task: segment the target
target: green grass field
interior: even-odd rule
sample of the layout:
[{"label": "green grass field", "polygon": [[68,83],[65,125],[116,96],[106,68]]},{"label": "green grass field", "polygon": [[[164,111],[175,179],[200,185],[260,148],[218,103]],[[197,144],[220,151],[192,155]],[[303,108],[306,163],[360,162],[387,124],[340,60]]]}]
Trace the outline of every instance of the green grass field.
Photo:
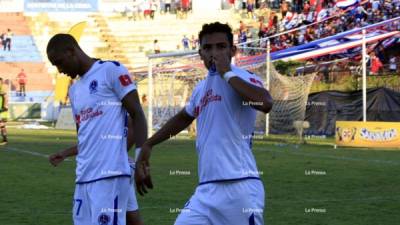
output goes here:
[{"label": "green grass field", "polygon": [[[266,224],[271,225],[398,225],[400,220],[400,151],[390,150],[347,149],[341,148],[335,149],[327,145],[305,145],[281,144],[258,139],[254,146],[254,151],[266,190],[266,207],[264,215]],[[50,166],[45,155],[75,144],[75,133],[71,131],[43,130],[27,130],[9,129],[9,145],[0,147],[0,225],[72,225],[71,215],[72,199],[74,187],[74,160],[65,162],[56,168]],[[177,215],[175,208],[182,208],[197,186],[197,158],[195,153],[193,140],[172,140],[156,147],[152,157],[152,170],[155,189],[144,197],[138,197],[142,215],[147,225],[168,225],[173,223]],[[190,175],[179,176],[170,175],[170,171],[190,171]]]}]

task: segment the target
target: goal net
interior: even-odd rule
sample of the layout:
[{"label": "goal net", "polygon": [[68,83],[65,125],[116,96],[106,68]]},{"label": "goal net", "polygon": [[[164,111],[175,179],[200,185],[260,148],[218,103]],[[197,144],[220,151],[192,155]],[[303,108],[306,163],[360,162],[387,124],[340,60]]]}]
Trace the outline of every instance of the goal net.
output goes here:
[{"label": "goal net", "polygon": [[[261,112],[257,112],[255,135],[261,137],[268,133],[273,134],[287,134],[294,135],[302,132],[303,128],[308,94],[315,74],[308,74],[302,73],[295,76],[292,74],[282,74],[275,69],[274,63],[270,64],[269,78],[267,81],[267,72],[266,55],[262,53],[243,51],[239,50],[240,54],[235,58],[234,63],[238,66],[258,75],[264,80],[264,87],[269,87],[269,91],[274,100],[274,104],[268,118]],[[146,79],[148,83],[147,91],[148,95],[148,125],[150,131],[156,131],[164,125],[166,121],[181,110],[189,99],[196,84],[206,76],[206,71],[200,58],[196,52],[187,52],[189,53],[168,54],[153,56],[149,58],[149,67]]]}]

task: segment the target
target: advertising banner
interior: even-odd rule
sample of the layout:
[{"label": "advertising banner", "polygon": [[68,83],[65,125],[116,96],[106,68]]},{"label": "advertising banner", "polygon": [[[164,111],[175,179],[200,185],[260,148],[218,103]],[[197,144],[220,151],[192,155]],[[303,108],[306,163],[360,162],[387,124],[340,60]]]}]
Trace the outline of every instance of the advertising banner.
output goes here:
[{"label": "advertising banner", "polygon": [[24,8],[24,0],[0,0],[0,12],[22,12]]},{"label": "advertising banner", "polygon": [[25,0],[24,5],[25,11],[28,12],[91,12],[98,11],[98,0]]},{"label": "advertising banner", "polygon": [[347,121],[336,121],[336,144],[339,146],[365,147],[386,148],[400,148],[400,122],[369,122]]}]

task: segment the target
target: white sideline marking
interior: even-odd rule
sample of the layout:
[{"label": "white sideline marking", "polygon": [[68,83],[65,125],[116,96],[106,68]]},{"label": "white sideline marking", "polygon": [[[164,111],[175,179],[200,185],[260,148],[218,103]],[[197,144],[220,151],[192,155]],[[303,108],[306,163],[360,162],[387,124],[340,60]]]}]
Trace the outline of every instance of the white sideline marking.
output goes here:
[{"label": "white sideline marking", "polygon": [[313,153],[305,153],[290,151],[273,150],[269,149],[254,149],[257,151],[265,151],[282,153],[286,153],[295,155],[306,156],[316,157],[323,158],[335,159],[340,160],[358,161],[369,162],[374,163],[383,164],[400,165],[400,162],[398,161],[378,160],[364,159],[351,157],[339,156],[326,155]]},{"label": "white sideline marking", "polygon": [[[36,156],[43,157],[47,159],[48,159],[49,155],[34,151],[23,150],[21,149],[11,147],[7,147],[4,149],[11,151],[22,153],[23,153]],[[71,161],[70,159],[66,159],[63,161]]]}]

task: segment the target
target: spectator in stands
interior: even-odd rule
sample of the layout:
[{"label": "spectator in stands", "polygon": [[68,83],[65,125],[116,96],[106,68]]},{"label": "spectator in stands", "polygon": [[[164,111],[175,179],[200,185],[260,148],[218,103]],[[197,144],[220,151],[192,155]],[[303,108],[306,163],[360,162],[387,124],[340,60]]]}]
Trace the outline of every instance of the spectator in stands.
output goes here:
[{"label": "spectator in stands", "polygon": [[389,62],[389,68],[390,72],[394,73],[397,72],[397,65],[398,61],[396,56],[394,55],[390,57]]},{"label": "spectator in stands", "polygon": [[186,13],[189,11],[190,7],[190,1],[188,0],[181,0],[181,7],[183,12]]},{"label": "spectator in stands", "polygon": [[152,12],[151,7],[152,3],[151,5],[151,0],[145,0],[142,4],[143,11],[143,15],[145,19],[149,17],[149,18],[153,17],[151,16]]},{"label": "spectator in stands", "polygon": [[281,7],[280,9],[282,16],[283,19],[285,17],[287,12],[288,12],[289,8],[288,2],[284,0],[283,1],[281,4]]},{"label": "spectator in stands", "polygon": [[1,47],[5,46],[5,33],[1,33],[0,36],[0,46],[1,44],[0,48]]},{"label": "spectator in stands", "polygon": [[1,143],[0,141],[0,145],[4,145],[8,143],[7,138],[6,122],[7,122],[8,113],[6,97],[5,98],[6,93],[3,90],[3,80],[4,79],[0,78],[0,102],[1,100],[0,107],[0,126],[1,134],[3,139]]},{"label": "spectator in stands", "polygon": [[11,44],[13,35],[13,31],[12,33],[11,28],[10,30],[8,27],[7,32],[4,37],[5,40],[3,45],[4,51],[8,48],[8,51],[12,50],[11,49]]},{"label": "spectator in stands", "polygon": [[194,36],[196,35],[192,35],[191,40],[190,39],[192,50],[196,50],[198,48],[199,40]]},{"label": "spectator in stands", "polygon": [[142,14],[141,14],[142,12],[142,8],[141,3],[137,0],[133,0],[132,11],[132,16],[134,21],[136,21],[138,18],[140,21]]},{"label": "spectator in stands", "polygon": [[255,6],[255,0],[247,0],[247,12],[248,18],[253,18]]},{"label": "spectator in stands", "polygon": [[159,54],[161,51],[160,52],[160,47],[158,43],[158,41],[159,40],[155,39],[153,44],[154,52],[155,54]]},{"label": "spectator in stands", "polygon": [[158,5],[156,1],[157,0],[152,0],[150,4],[150,18],[153,19],[154,19],[156,11],[158,10]]},{"label": "spectator in stands", "polygon": [[370,59],[371,63],[371,68],[370,70],[372,75],[375,75],[379,73],[383,66],[382,62],[380,60],[376,55],[374,51],[373,53],[372,51]]},{"label": "spectator in stands", "polygon": [[185,34],[182,40],[182,45],[185,51],[189,50],[189,45],[190,41],[189,38],[185,37],[187,36]]},{"label": "spectator in stands", "polygon": [[242,10],[247,10],[247,0],[242,0]]},{"label": "spectator in stands", "polygon": [[165,5],[165,7],[164,10],[165,8],[165,13],[171,13],[171,0],[163,0]]},{"label": "spectator in stands", "polygon": [[27,77],[24,71],[24,69],[21,69],[21,72],[17,75],[17,79],[19,86],[19,92],[17,92],[17,96],[26,96],[26,89]]}]

